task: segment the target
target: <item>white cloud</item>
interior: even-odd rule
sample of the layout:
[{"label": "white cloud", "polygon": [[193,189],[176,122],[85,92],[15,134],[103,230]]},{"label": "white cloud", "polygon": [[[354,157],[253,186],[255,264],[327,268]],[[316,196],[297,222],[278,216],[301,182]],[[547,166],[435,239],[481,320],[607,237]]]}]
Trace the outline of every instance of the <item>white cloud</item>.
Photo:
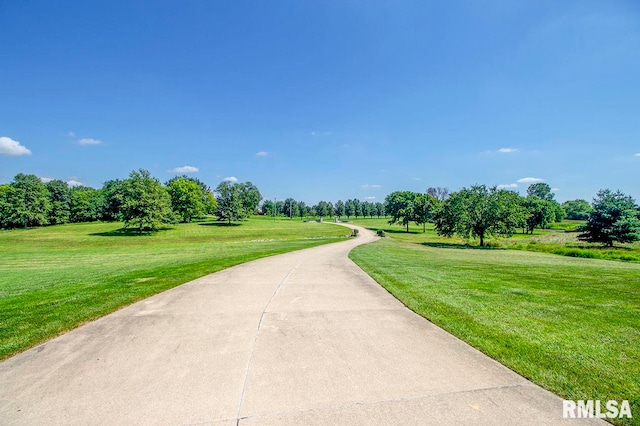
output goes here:
[{"label": "white cloud", "polygon": [[639,153],[637,153],[633,156],[637,157],[640,157],[640,151]]},{"label": "white cloud", "polygon": [[84,138],[79,140],[78,139],[78,144],[83,146],[98,145],[102,144],[103,143],[101,140],[90,138]]},{"label": "white cloud", "polygon": [[374,196],[368,196],[370,197],[365,197],[365,199],[370,200],[374,200],[377,198]]},{"label": "white cloud", "polygon": [[180,167],[177,167],[173,169],[172,169],[168,172],[179,173],[194,173],[199,171],[200,170],[196,167],[192,166],[184,166]]},{"label": "white cloud", "polygon": [[501,148],[497,151],[500,153],[514,153],[519,151],[518,149],[514,148]]},{"label": "white cloud", "polygon": [[4,155],[13,156],[31,155],[32,153],[29,149],[22,145],[18,142],[8,137],[2,136],[4,137],[0,137],[0,154]]},{"label": "white cloud", "polygon": [[418,177],[414,177],[413,180],[416,181],[421,181],[422,179]]},{"label": "white cloud", "polygon": [[78,181],[73,179],[70,180],[66,182],[70,187],[79,186],[84,186],[84,183]]},{"label": "white cloud", "polygon": [[234,183],[238,182],[238,178],[237,178],[234,176],[224,177],[223,181],[228,182]]},{"label": "white cloud", "polygon": [[497,185],[497,189],[513,189],[518,188],[518,187],[517,183],[513,183],[509,184],[501,184]]},{"label": "white cloud", "polygon": [[71,131],[69,131],[68,134],[69,135],[67,136],[74,137],[76,136],[75,132]]},{"label": "white cloud", "polygon": [[317,134],[317,132],[313,131],[311,132],[310,133],[311,136],[316,136]]},{"label": "white cloud", "polygon": [[54,178],[46,177],[40,177],[41,182],[46,183],[50,182],[54,180]]},{"label": "white cloud", "polygon": [[519,183],[531,183],[529,184],[535,183],[542,182],[545,180],[541,178],[530,177],[526,177],[518,180],[516,181]]},{"label": "white cloud", "polygon": [[381,188],[381,185],[373,184],[365,184],[361,185],[361,187],[366,189],[370,188],[377,189],[377,188]]},{"label": "white cloud", "polygon": [[255,155],[261,157],[265,157],[269,155],[269,152],[265,151],[260,151],[255,154]]},{"label": "white cloud", "polygon": [[551,189],[552,192],[557,192],[561,190],[558,188],[554,188],[556,187],[552,188]]}]

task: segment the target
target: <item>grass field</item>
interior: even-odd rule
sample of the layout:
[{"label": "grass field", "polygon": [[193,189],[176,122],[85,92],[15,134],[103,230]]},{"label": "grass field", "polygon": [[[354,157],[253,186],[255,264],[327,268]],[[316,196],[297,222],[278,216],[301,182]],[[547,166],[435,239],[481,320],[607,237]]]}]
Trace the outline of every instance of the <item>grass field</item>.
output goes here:
[{"label": "grass field", "polygon": [[[640,424],[640,263],[575,258],[527,251],[472,247],[458,240],[442,239],[429,232],[422,234],[417,227],[409,234],[378,220],[359,220],[358,224],[386,230],[389,237],[377,243],[358,247],[351,252],[351,258],[384,287],[411,309],[519,373],[557,394],[568,399],[630,400],[634,419],[614,422],[622,424]],[[545,237],[543,232],[533,238]]]},{"label": "grass field", "polygon": [[118,223],[97,223],[65,225],[24,230],[0,231],[0,360],[86,322],[104,315],[130,303],[204,275],[241,263],[263,257],[332,242],[349,234],[349,230],[343,227],[283,219],[253,218],[237,226],[228,226],[214,222],[180,224],[152,235],[129,235],[118,232],[122,225]]}]

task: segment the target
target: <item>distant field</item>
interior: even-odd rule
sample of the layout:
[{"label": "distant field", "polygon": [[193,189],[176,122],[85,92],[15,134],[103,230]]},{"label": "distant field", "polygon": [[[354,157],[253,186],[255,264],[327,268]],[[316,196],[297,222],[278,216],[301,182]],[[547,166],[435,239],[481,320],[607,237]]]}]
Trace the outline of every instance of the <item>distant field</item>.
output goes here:
[{"label": "distant field", "polygon": [[[383,286],[411,309],[519,373],[563,397],[573,399],[629,400],[634,414],[632,421],[614,421],[620,424],[640,424],[640,264],[607,260],[581,259],[527,251],[492,248],[483,249],[464,244],[461,240],[439,238],[432,231],[424,234],[416,228],[409,234],[377,220],[359,220],[358,224],[386,229],[388,237],[377,243],[355,248],[349,256]],[[544,231],[533,238],[553,238]],[[567,243],[550,241],[550,245]],[[518,237],[521,242],[525,244],[527,239]]]},{"label": "distant field", "polygon": [[343,227],[284,219],[252,218],[237,226],[228,226],[215,222],[181,224],[153,235],[126,235],[117,231],[123,226],[119,223],[97,223],[65,225],[23,230],[0,231],[0,360],[75,327],[84,322],[97,318],[133,302],[204,275],[238,264],[263,257],[336,241],[349,234],[349,230]]},{"label": "distant field", "polygon": [[[614,248],[603,247],[599,245],[582,242],[577,239],[579,233],[574,230],[584,222],[566,220],[560,223],[552,224],[551,229],[535,230],[533,235],[517,233],[510,238],[487,237],[487,245],[491,248],[499,248],[540,252],[566,256],[596,259],[625,261],[640,262],[640,243],[619,245]],[[410,232],[406,233],[403,227],[387,224],[388,219],[380,219],[374,218],[353,220],[352,222],[371,229],[381,229],[398,239],[420,243],[453,245],[462,246],[474,246],[478,244],[477,240],[467,240],[457,237],[451,238],[439,237],[430,223],[427,227],[427,233],[422,233],[422,226],[410,225]]]}]

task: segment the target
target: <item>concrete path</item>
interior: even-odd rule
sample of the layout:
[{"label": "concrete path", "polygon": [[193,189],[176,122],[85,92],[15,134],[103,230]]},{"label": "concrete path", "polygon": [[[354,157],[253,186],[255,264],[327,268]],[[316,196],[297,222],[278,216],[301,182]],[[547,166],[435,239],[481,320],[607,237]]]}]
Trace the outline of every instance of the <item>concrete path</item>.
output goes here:
[{"label": "concrete path", "polygon": [[562,420],[562,400],[534,385],[408,310],[348,259],[347,254],[356,245],[373,241],[375,236],[361,228],[359,238],[260,260],[207,276],[142,301],[0,363],[0,425],[130,425],[135,424],[308,425],[539,424],[584,424],[576,420]]}]

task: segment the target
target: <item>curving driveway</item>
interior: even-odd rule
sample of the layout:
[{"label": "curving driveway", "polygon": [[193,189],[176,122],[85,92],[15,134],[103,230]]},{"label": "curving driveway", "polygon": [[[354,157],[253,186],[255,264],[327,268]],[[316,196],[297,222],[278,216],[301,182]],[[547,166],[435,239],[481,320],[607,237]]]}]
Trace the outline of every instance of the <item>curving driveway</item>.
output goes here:
[{"label": "curving driveway", "polygon": [[26,424],[69,425],[159,424],[266,425],[358,424],[383,425],[462,424],[484,425],[545,424],[576,424],[577,420],[562,420],[562,401],[408,310],[346,257],[351,248],[375,240],[374,234],[361,228],[359,238],[259,260],[201,278],[142,301],[121,310],[0,363],[0,425]]}]

